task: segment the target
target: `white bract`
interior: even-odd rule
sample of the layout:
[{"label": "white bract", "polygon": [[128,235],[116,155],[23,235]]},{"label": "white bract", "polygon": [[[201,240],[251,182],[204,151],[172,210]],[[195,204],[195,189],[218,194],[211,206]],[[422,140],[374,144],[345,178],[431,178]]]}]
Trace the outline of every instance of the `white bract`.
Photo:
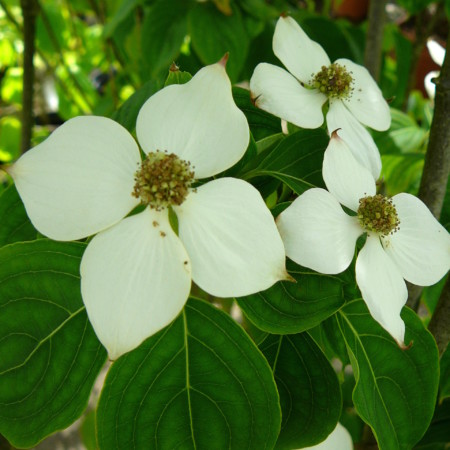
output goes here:
[{"label": "white bract", "polygon": [[[231,178],[216,179],[194,188],[190,185],[197,179],[213,176],[232,166],[243,156],[249,141],[249,130],[245,116],[234,104],[229,81],[223,61],[200,70],[187,84],[168,86],[151,97],[139,112],[136,130],[139,142],[147,156],[143,162],[136,141],[122,126],[107,118],[90,116],[71,119],[59,128],[45,141],[22,156],[10,170],[31,221],[41,233],[53,239],[66,241],[78,239],[98,233],[89,243],[81,261],[81,291],[88,315],[96,333],[113,360],[136,346],[171,322],[181,311],[189,295],[192,279],[205,291],[217,297],[243,296],[266,289],[278,280],[286,278],[284,247],[273,219],[258,191],[247,182]],[[168,218],[171,208],[178,220],[179,237],[173,230]],[[139,204],[147,205],[142,212],[126,217]]]},{"label": "white bract", "polygon": [[379,177],[381,169],[381,161],[378,149],[364,125],[380,131],[387,130],[391,122],[389,107],[376,83],[365,68],[347,59],[339,59],[332,63],[321,46],[309,38],[295,20],[289,17],[280,17],[277,23],[273,39],[273,51],[288,70],[264,62],[257,66],[250,80],[251,94],[256,106],[302,128],[316,128],[321,126],[324,121],[322,107],[329,100],[329,108],[326,118],[329,132],[342,128],[341,135],[358,161],[370,170],[375,179]]},{"label": "white bract", "polygon": [[[325,274],[337,274],[347,269],[354,257],[356,240],[363,234],[367,234],[366,241],[356,260],[356,281],[372,316],[403,346],[405,329],[400,313],[407,299],[407,290],[404,279],[415,284],[425,286],[434,284],[447,273],[450,263],[450,236],[419,199],[409,194],[402,193],[388,199],[376,193],[376,185],[372,174],[357,162],[343,140],[334,132],[324,156],[322,173],[328,191],[320,188],[310,189],[297,198],[276,220],[284,243],[287,256],[299,264]],[[342,209],[341,204],[357,214],[349,215]]]},{"label": "white bract", "polygon": [[[437,41],[430,39],[427,42],[427,48],[430,55],[432,59],[437,65],[442,66],[443,64],[446,52],[446,49],[440,45]],[[430,99],[435,99],[435,94],[436,86],[432,79],[439,77],[440,71],[431,71],[425,76],[424,83],[425,88]]]},{"label": "white bract", "polygon": [[303,450],[354,450],[352,438],[350,434],[345,427],[343,427],[339,422],[336,427],[333,431],[324,441],[319,444],[312,447],[304,447]]}]

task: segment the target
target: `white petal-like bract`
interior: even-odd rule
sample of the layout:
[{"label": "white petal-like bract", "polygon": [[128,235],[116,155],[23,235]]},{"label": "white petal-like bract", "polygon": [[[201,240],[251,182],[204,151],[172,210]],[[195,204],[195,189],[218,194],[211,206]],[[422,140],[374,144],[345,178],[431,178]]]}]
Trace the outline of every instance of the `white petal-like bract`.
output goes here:
[{"label": "white petal-like bract", "polygon": [[222,178],[206,183],[190,194],[182,205],[174,207],[179,223],[179,235],[190,256],[192,263],[192,275],[194,282],[207,292],[218,297],[236,297],[248,295],[268,288],[278,281],[287,278],[284,247],[273,219],[260,194],[255,188],[245,181],[232,178]]},{"label": "white petal-like bract", "polygon": [[379,237],[376,235],[369,234],[367,238],[364,246],[358,255],[355,268],[356,272],[356,280],[362,294],[362,296],[373,318],[385,329],[392,335],[399,345],[404,346],[405,325],[400,316],[400,313],[407,300],[408,294],[405,282],[395,263],[391,260],[382,247]]},{"label": "white petal-like bract", "polygon": [[322,124],[324,119],[322,109],[323,105],[327,99],[325,95],[316,90],[305,89],[290,73],[280,67],[265,63],[260,63],[255,69],[250,82],[250,86],[251,94],[256,106],[287,121],[304,128],[318,128]]},{"label": "white petal-like bract", "polygon": [[357,221],[356,217],[352,217],[346,214],[336,199],[326,190],[318,188],[314,188],[305,192],[299,197],[284,211],[280,215],[276,221],[285,246],[287,256],[299,264],[325,274],[336,274],[345,270],[350,264],[354,256],[356,241],[363,232]]},{"label": "white petal-like bract", "polygon": [[137,120],[136,130],[139,142],[146,153],[158,150],[176,154],[182,159],[191,162],[197,179],[212,176],[229,168],[241,159],[247,148],[249,141],[249,127],[245,116],[237,107],[233,100],[230,81],[226,73],[224,65],[220,62],[203,68],[187,83],[182,85],[170,85],[150,97],[140,110]]},{"label": "white petal-like bract", "polygon": [[125,128],[108,118],[92,116],[72,118],[57,129],[43,142],[27,152],[8,170],[15,182],[18,191],[24,203],[28,215],[33,224],[42,234],[55,240],[68,241],[87,237],[116,223],[131,211],[139,202],[132,194],[134,185],[134,175],[141,160],[137,144]]},{"label": "white petal-like bract", "polygon": [[322,66],[326,66],[330,65],[330,61],[324,49],[316,42],[310,39],[297,22],[292,18],[287,16],[285,17],[280,17],[277,22],[273,38],[273,49],[274,53],[288,70],[299,80],[306,84],[311,81],[312,75],[320,71]]},{"label": "white petal-like bract", "polygon": [[363,124],[377,130],[382,131],[387,130],[390,126],[391,122],[390,109],[379,87],[366,68],[347,59],[339,59],[334,62],[346,67],[347,71],[351,73],[354,81],[352,86],[353,90],[349,98],[344,100],[346,105],[353,115]]},{"label": "white petal-like bract", "polygon": [[339,136],[345,141],[356,160],[371,172],[375,181],[379,178],[381,171],[381,159],[379,151],[371,135],[352,113],[350,112],[342,101],[333,99],[330,103],[330,107],[326,117],[328,131],[331,135],[334,131],[339,129]]},{"label": "white petal-like bract", "polygon": [[423,202],[413,195],[403,193],[395,195],[392,199],[400,221],[399,230],[382,240],[386,253],[390,256],[405,279],[412,283],[422,286],[432,285],[438,281],[446,274],[450,267],[450,235],[446,230],[435,218]]},{"label": "white petal-like bract", "polygon": [[169,324],[181,311],[189,295],[191,284],[190,260],[185,249],[169,224],[167,211],[157,212],[148,208],[142,212],[127,218],[111,228],[95,236],[86,249],[81,262],[81,288],[83,300],[91,323],[99,339],[106,348],[110,359],[114,360],[136,347],[145,339]]},{"label": "white petal-like bract", "polygon": [[334,132],[324,155],[322,172],[324,181],[330,193],[342,204],[356,212],[359,206],[359,199],[368,196],[373,196],[376,192],[376,186],[374,178],[368,170],[357,162],[345,142]]}]

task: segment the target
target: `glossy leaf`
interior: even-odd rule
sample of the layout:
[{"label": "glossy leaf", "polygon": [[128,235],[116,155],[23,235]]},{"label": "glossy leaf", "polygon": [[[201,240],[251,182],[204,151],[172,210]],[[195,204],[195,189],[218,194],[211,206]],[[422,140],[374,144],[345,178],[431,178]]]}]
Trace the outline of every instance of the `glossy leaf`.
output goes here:
[{"label": "glossy leaf", "polygon": [[324,187],[322,176],[322,166],[323,156],[328,143],[329,139],[325,131],[321,129],[315,130],[300,130],[282,140],[276,148],[270,148],[266,151],[261,153],[247,169],[244,174],[244,178],[248,180],[257,177],[269,176],[276,178],[284,183],[292,189],[295,193],[300,194],[312,187]]},{"label": "glossy leaf", "polygon": [[356,386],[352,396],[359,415],[372,427],[381,450],[409,450],[418,442],[427,429],[433,415],[439,381],[438,376],[438,351],[432,335],[425,329],[421,321],[411,310],[404,308],[402,317],[406,325],[405,343],[412,343],[409,349],[401,349],[393,339],[372,318],[362,300],[356,300],[346,305],[338,314],[341,330],[346,341],[356,380]]},{"label": "glossy leaf", "polygon": [[260,329],[275,334],[289,334],[298,333],[314,327],[333,314],[344,305],[343,288],[341,280],[334,276],[319,274],[303,268],[288,261],[288,272],[295,278],[296,282],[279,282],[267,290],[249,296],[238,298],[237,302],[249,320]]},{"label": "glossy leaf", "polygon": [[96,337],[88,321],[80,293],[79,264],[85,245],[80,243],[61,243],[42,239],[37,241],[7,245],[0,250],[0,432],[16,447],[31,447],[53,432],[68,426],[78,418],[86,407],[92,385],[106,358],[106,353]]},{"label": "glossy leaf", "polygon": [[0,194],[0,247],[9,244],[20,241],[28,241],[36,239],[38,233],[31,223],[28,217],[21,199],[14,185],[11,185]]},{"label": "glossy leaf", "polygon": [[211,449],[272,449],[278,436],[280,425],[280,413],[278,396],[272,374],[266,360],[246,334],[229,316],[203,301],[190,299],[181,315],[169,326],[144,342],[140,347],[118,359],[110,369],[100,399],[97,416],[98,442],[101,450],[126,449]]},{"label": "glossy leaf", "polygon": [[340,386],[335,372],[331,365],[313,339],[306,333],[286,336],[269,335],[259,346],[272,368],[280,397],[280,402],[282,410],[282,422],[280,434],[275,448],[280,450],[298,448],[314,445],[324,440],[334,429],[339,418],[342,404]]}]

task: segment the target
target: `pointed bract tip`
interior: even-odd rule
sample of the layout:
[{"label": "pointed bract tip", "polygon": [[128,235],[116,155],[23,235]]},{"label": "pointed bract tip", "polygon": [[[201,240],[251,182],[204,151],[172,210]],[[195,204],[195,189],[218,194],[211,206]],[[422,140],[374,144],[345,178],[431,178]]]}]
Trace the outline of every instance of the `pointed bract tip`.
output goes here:
[{"label": "pointed bract tip", "polygon": [[286,18],[288,17],[288,13],[285,11],[283,11],[280,15],[281,18]]},{"label": "pointed bract tip", "polygon": [[338,131],[342,129],[340,128],[338,128],[334,130],[331,134],[331,139],[341,139],[339,135],[338,136]]},{"label": "pointed bract tip", "polygon": [[169,66],[169,71],[172,72],[178,72],[179,70],[179,66],[174,62],[173,61],[170,67]]},{"label": "pointed bract tip", "polygon": [[413,345],[414,341],[409,341],[411,342],[407,345],[406,346],[404,342],[397,341],[397,343],[399,346],[401,350],[406,351],[410,349]]},{"label": "pointed bract tip", "polygon": [[225,69],[229,56],[229,52],[228,52],[226,53],[225,53],[223,57],[218,61],[218,64],[222,65]]},{"label": "pointed bract tip", "polygon": [[293,282],[293,283],[297,283],[297,280],[286,271],[285,270],[283,276],[282,281]]}]

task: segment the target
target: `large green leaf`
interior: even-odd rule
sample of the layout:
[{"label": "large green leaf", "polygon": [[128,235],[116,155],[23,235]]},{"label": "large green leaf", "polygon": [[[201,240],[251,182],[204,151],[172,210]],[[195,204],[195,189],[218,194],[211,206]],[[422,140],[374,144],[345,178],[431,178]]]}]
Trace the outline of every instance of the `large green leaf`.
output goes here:
[{"label": "large green leaf", "polygon": [[233,82],[238,81],[238,77],[243,67],[247,55],[249,44],[249,40],[241,14],[238,8],[232,5],[232,14],[228,16],[221,13],[211,1],[207,3],[198,3],[189,11],[189,29],[193,48],[201,60],[203,64],[211,64],[220,60],[225,53],[229,52],[229,59],[227,63],[227,71],[230,77]]},{"label": "large green leaf", "polygon": [[99,448],[106,450],[121,449],[213,449],[273,449],[280,429],[280,408],[275,383],[268,363],[248,336],[229,316],[207,303],[190,298],[182,314],[169,326],[143,343],[140,347],[118,359],[110,369],[100,399],[97,418]]},{"label": "large green leaf", "polygon": [[180,48],[187,33],[187,14],[190,6],[190,2],[186,0],[157,0],[147,11],[142,26],[142,52],[144,56],[143,61],[148,69],[149,78],[157,76],[163,69],[168,70],[170,65],[177,57],[180,52]]},{"label": "large green leaf", "polygon": [[276,448],[280,450],[287,450],[314,445],[324,440],[334,429],[339,418],[342,406],[340,386],[335,372],[331,365],[313,339],[306,333],[286,336],[269,335],[259,346],[272,368],[280,397],[280,402],[282,410],[282,425]]},{"label": "large green leaf", "polygon": [[238,304],[251,322],[262,330],[275,334],[289,334],[298,333],[314,327],[333,314],[344,305],[343,283],[339,278],[329,275],[320,274],[301,267],[289,261],[288,270],[297,282],[279,282],[267,290],[237,299]]},{"label": "large green leaf", "polygon": [[92,385],[106,358],[106,353],[96,337],[88,321],[80,294],[79,264],[85,245],[80,243],[61,243],[43,239],[31,242],[11,244],[0,249],[0,432],[16,447],[31,447],[53,432],[66,427],[78,418],[86,407]]},{"label": "large green leaf", "polygon": [[439,381],[438,376],[438,351],[432,335],[425,329],[421,321],[411,310],[404,308],[402,317],[406,325],[406,343],[411,342],[411,347],[403,351],[390,336],[372,318],[362,300],[356,300],[346,305],[338,314],[341,329],[346,342],[356,379],[356,385],[353,395],[354,402],[360,416],[372,427],[381,450],[409,450],[418,442],[427,429],[433,415]]},{"label": "large green leaf", "polygon": [[286,184],[295,192],[299,194],[312,187],[324,187],[322,176],[322,165],[324,153],[329,141],[327,134],[322,128],[315,130],[300,130],[290,135],[281,141],[279,145],[261,153],[247,169],[244,173],[243,178],[247,180],[257,177],[270,176],[278,179]]},{"label": "large green leaf", "polygon": [[0,247],[9,244],[20,241],[27,241],[36,239],[37,232],[31,223],[28,217],[21,199],[16,189],[15,185],[11,185],[0,194]]}]

